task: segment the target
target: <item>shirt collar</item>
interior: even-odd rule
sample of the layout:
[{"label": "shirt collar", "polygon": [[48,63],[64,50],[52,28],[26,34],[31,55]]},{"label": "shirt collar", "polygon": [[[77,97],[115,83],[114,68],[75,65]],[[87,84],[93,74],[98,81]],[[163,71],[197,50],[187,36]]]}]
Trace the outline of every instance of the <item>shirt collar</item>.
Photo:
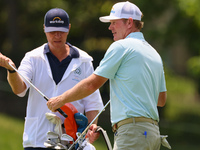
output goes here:
[{"label": "shirt collar", "polygon": [[144,37],[142,32],[133,32],[129,34],[126,38],[133,38],[137,39],[144,40]]},{"label": "shirt collar", "polygon": [[[66,42],[66,43],[70,48],[70,54],[71,58],[79,58],[79,53],[77,49],[70,44],[71,43]],[[44,48],[44,54],[51,53],[49,49],[48,43],[47,43]]]}]

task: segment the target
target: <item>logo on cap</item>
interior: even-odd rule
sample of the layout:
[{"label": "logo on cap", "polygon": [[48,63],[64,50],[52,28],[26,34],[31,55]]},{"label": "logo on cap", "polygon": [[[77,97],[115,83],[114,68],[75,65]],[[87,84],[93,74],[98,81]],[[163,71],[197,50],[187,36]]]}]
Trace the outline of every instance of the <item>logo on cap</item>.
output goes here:
[{"label": "logo on cap", "polygon": [[52,22],[51,20],[50,23],[54,24],[55,23],[59,23],[64,24],[64,20],[63,22],[60,17],[54,17]]},{"label": "logo on cap", "polygon": [[112,7],[111,12],[111,13],[115,13],[114,7]]}]

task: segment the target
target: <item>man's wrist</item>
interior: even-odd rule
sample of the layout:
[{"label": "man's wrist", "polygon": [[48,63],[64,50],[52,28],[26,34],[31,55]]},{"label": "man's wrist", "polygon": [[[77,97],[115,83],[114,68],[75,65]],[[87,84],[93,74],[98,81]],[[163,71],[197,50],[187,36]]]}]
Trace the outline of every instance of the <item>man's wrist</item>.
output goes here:
[{"label": "man's wrist", "polygon": [[11,70],[7,69],[9,73],[15,73],[16,71],[15,70]]}]

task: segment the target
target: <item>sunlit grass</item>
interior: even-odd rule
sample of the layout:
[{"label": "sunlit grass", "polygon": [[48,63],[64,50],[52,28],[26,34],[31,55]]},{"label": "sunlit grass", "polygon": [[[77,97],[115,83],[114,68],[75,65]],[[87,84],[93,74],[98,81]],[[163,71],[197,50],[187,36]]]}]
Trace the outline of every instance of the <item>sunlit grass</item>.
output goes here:
[{"label": "sunlit grass", "polygon": [[[163,109],[164,113],[161,119],[160,126],[161,134],[165,134],[170,135],[168,139],[173,149],[179,150],[194,149],[198,149],[200,145],[197,141],[199,140],[200,133],[199,129],[200,117],[200,108],[199,110],[200,102],[197,92],[196,88],[196,84],[193,80],[183,77],[178,77],[174,75],[167,75],[166,79],[167,87],[167,94],[168,96],[166,105]],[[11,117],[6,115],[0,114],[0,146],[2,150],[23,150],[22,143],[22,136],[23,132],[24,120]],[[105,143],[102,137],[101,137],[93,144],[97,150],[106,150],[107,148]],[[109,137],[112,143],[113,137],[113,133],[110,133]],[[161,147],[161,150],[165,150],[167,148]]]},{"label": "sunlit grass", "polygon": [[[22,138],[24,123],[24,121],[19,119],[14,118],[7,115],[1,114],[0,115],[0,149],[3,150],[23,150],[22,142]],[[103,150],[107,149],[106,146],[106,145],[102,137],[100,135],[100,138],[96,141],[93,144],[97,150]]]},{"label": "sunlit grass", "polygon": [[20,120],[10,117],[9,116],[0,114],[0,146],[2,150],[4,149],[15,150],[21,150],[23,149],[22,145],[22,141],[23,125],[23,120]]}]

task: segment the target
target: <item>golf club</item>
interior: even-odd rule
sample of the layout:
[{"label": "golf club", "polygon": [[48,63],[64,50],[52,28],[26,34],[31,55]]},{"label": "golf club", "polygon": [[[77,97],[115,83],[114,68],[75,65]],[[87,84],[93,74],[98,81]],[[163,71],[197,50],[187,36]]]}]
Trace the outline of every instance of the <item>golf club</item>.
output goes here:
[{"label": "golf club", "polygon": [[53,141],[48,139],[48,140],[44,142],[44,146],[47,148],[49,148],[53,149],[56,145],[57,144]]},{"label": "golf club", "polygon": [[64,150],[68,148],[64,145],[60,143],[56,143],[58,144],[54,147],[54,149],[59,150]]},{"label": "golf club", "polygon": [[62,134],[61,139],[61,141],[69,141],[67,142],[72,141],[74,142],[74,140],[70,135],[66,134]]},{"label": "golf club", "polygon": [[[9,63],[9,64],[17,73],[31,85],[38,93],[42,95],[44,99],[48,101],[50,99],[42,93],[39,89],[36,88],[38,87],[36,87],[27,79],[14,67]],[[66,113],[59,108],[57,110],[59,111],[61,115],[63,115],[66,119],[68,117]]]},{"label": "golf club", "polygon": [[68,150],[71,150],[76,143],[78,143],[78,141],[82,139],[83,137],[84,139],[84,136],[89,128],[93,123],[105,109],[110,102],[110,99],[103,108],[96,116],[92,121],[87,127],[81,134],[80,136],[79,134],[79,136],[75,142],[70,146]]},{"label": "golf club", "polygon": [[47,134],[47,139],[58,139],[59,138],[59,134],[56,133],[51,131],[48,131]]},{"label": "golf club", "polygon": [[102,129],[99,125],[96,131],[101,133],[103,135],[104,139],[105,143],[106,141],[107,148],[108,150],[112,150],[112,147],[108,136],[106,131],[104,129],[103,131],[103,127]]}]

